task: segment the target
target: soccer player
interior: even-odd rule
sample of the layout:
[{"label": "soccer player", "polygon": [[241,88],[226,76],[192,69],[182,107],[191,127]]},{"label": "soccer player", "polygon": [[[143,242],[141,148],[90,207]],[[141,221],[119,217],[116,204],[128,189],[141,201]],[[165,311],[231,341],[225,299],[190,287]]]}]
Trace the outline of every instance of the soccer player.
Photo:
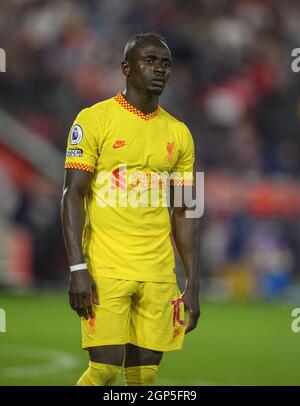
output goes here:
[{"label": "soccer player", "polygon": [[[159,106],[158,101],[170,76],[172,59],[169,49],[164,38],[155,33],[137,34],[126,43],[122,64],[122,71],[126,78],[126,90],[109,99],[82,110],[76,118],[69,134],[65,166],[66,170],[62,204],[62,220],[65,242],[70,266],[69,299],[71,308],[77,312],[82,324],[82,347],[89,351],[90,365],[77,382],[79,386],[96,386],[113,385],[123,365],[126,385],[154,386],[158,368],[164,352],[182,348],[184,335],[195,328],[200,314],[199,301],[199,280],[197,264],[197,241],[196,220],[185,216],[187,205],[174,205],[170,217],[167,205],[162,203],[166,195],[164,174],[171,174],[171,202],[176,189],[192,188],[193,178],[194,150],[193,139],[186,125],[176,119]],[[170,237],[171,230],[186,273],[186,286],[182,295],[176,282],[174,255]],[[151,203],[147,199],[155,193],[158,199]],[[188,312],[188,322],[184,322],[184,312]]]}]

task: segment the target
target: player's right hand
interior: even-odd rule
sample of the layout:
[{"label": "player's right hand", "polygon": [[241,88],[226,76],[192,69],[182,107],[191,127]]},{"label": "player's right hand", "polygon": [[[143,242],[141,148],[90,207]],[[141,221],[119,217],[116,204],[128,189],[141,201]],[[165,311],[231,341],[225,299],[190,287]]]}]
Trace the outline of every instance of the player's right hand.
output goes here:
[{"label": "player's right hand", "polygon": [[72,309],[77,312],[79,317],[83,317],[87,320],[89,318],[94,318],[94,314],[93,305],[95,304],[99,305],[99,302],[97,292],[96,285],[90,274],[87,269],[71,272],[69,283],[69,288],[68,292],[69,296],[69,302]]}]

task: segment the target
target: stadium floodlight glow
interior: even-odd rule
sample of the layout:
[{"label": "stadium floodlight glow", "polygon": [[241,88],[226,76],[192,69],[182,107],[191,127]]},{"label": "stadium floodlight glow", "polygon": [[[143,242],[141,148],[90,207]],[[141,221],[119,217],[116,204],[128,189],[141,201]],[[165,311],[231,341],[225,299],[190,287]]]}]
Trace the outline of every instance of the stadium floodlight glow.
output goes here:
[{"label": "stadium floodlight glow", "polygon": [[0,333],[2,332],[6,332],[6,314],[4,309],[0,309]]},{"label": "stadium floodlight glow", "polygon": [[2,72],[2,73],[6,72],[6,53],[4,49],[0,48],[0,72]]}]

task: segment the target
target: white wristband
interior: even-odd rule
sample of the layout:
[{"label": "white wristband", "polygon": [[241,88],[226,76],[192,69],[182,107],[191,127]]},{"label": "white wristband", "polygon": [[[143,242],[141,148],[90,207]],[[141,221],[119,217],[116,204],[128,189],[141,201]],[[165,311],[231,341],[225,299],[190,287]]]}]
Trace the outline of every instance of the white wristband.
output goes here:
[{"label": "white wristband", "polygon": [[82,264],[73,265],[68,268],[70,268],[70,272],[72,272],[82,270],[88,269],[88,267],[86,263],[80,263]]}]

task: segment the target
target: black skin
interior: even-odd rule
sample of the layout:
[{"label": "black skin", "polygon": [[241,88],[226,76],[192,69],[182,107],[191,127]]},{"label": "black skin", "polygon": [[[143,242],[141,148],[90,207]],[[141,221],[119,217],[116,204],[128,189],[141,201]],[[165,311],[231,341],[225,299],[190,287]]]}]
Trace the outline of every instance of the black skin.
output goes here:
[{"label": "black skin", "polygon": [[[126,88],[124,95],[127,101],[145,114],[149,114],[157,109],[160,96],[171,74],[171,54],[166,44],[156,39],[151,39],[143,42],[130,50],[121,64],[122,71],[126,78]],[[72,265],[85,262],[83,254],[81,241],[85,218],[84,209],[84,198],[88,195],[93,174],[83,171],[72,169],[67,169],[65,175],[64,189],[61,208],[62,223],[69,264]],[[199,275],[197,263],[197,242],[195,238],[197,234],[197,223],[195,219],[189,219],[185,217],[185,207],[173,207],[171,220],[174,239],[183,263],[186,274],[186,286],[182,296],[185,310],[188,314],[189,319],[186,329],[186,333],[196,328],[200,314],[199,297]],[[91,361],[122,366],[125,358],[125,367],[141,365],[159,365],[163,355],[161,351],[154,351],[129,344],[96,347],[88,348]],[[69,288],[69,300],[71,308],[80,316],[86,319],[95,317],[93,307],[99,303],[96,286],[88,270],[82,270],[70,273]],[[153,80],[158,80],[162,82],[153,83]]]}]

